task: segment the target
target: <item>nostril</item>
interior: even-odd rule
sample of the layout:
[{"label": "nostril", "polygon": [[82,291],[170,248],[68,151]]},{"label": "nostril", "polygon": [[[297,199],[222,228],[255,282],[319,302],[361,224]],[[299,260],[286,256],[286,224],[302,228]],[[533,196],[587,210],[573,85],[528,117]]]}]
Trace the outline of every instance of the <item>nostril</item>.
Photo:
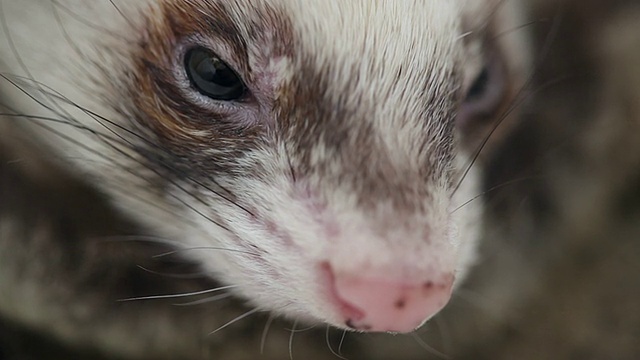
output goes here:
[{"label": "nostril", "polygon": [[330,284],[337,303],[338,310],[343,319],[345,325],[354,329],[365,331],[409,332],[414,330],[442,309],[450,299],[453,280],[453,276],[444,276],[437,279],[420,282],[414,282],[405,280],[380,277],[369,277],[358,274],[336,273],[332,272]]}]

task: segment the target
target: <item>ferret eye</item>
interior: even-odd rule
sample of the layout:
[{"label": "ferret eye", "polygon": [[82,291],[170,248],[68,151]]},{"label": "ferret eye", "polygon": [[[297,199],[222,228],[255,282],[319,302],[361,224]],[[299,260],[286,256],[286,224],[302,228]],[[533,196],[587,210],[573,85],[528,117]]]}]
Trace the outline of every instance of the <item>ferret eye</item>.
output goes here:
[{"label": "ferret eye", "polygon": [[492,115],[499,109],[505,97],[507,88],[506,81],[507,81],[504,66],[497,56],[493,56],[487,63],[477,76],[465,95],[460,114],[464,122],[473,117],[484,117]]},{"label": "ferret eye", "polygon": [[486,93],[489,82],[489,69],[485,66],[481,72],[477,77],[469,90],[466,95],[466,101],[474,101],[480,98]]},{"label": "ferret eye", "polygon": [[233,70],[214,53],[204,48],[196,48],[188,51],[185,57],[185,69],[192,86],[199,92],[204,95],[215,100],[226,101],[241,99],[247,90],[243,82],[234,70]]}]

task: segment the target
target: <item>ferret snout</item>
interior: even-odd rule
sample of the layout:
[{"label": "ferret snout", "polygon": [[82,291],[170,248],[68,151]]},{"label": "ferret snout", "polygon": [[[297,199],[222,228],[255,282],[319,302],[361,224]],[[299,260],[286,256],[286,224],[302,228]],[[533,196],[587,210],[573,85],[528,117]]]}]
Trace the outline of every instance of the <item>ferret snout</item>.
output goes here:
[{"label": "ferret snout", "polygon": [[396,332],[403,333],[410,332],[419,327],[436,314],[447,304],[451,296],[454,276],[450,275],[425,277],[422,281],[374,273],[355,274],[347,272],[336,272],[329,263],[324,263],[322,267],[329,279],[328,287],[337,311],[343,319],[346,326],[355,330],[378,332]]}]

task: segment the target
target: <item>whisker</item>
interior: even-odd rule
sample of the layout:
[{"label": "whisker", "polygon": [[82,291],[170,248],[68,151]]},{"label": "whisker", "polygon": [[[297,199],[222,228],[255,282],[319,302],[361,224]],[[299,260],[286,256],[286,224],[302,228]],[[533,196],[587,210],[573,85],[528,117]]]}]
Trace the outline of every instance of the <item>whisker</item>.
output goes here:
[{"label": "whisker", "polygon": [[298,320],[296,320],[293,325],[293,327],[291,331],[290,330],[289,344],[288,342],[289,358],[291,360],[293,360],[293,340],[295,332],[298,322]]},{"label": "whisker", "polygon": [[164,238],[158,236],[148,235],[124,235],[120,236],[107,236],[96,238],[100,241],[105,242],[146,242],[159,244],[163,245],[178,246],[183,246],[180,242]]},{"label": "whisker", "polygon": [[264,356],[264,353],[266,342],[268,332],[275,318],[275,314],[271,313],[267,320],[266,324],[265,322],[265,327],[263,331],[261,336],[260,349],[260,354]]},{"label": "whisker", "polygon": [[507,181],[501,184],[494,186],[487,190],[482,192],[459,206],[450,212],[453,214],[460,210],[471,203],[484,196],[492,192],[503,188],[512,185],[526,181],[528,181],[540,178],[541,177],[530,176],[519,178]]},{"label": "whisker", "polygon": [[164,277],[178,279],[198,279],[207,278],[208,276],[206,272],[202,272],[191,274],[175,274],[165,273],[154,271],[140,265],[137,265],[138,268],[148,273]]},{"label": "whisker", "polygon": [[420,346],[431,354],[439,358],[444,359],[451,359],[451,357],[435,349],[431,346],[426,343],[419,335],[414,332],[409,335],[420,345]]},{"label": "whisker", "polygon": [[455,194],[459,189],[462,184],[468,175],[474,164],[476,163],[484,149],[493,135],[506,119],[527,99],[526,97],[523,99],[519,99],[519,97],[526,89],[529,85],[523,85],[514,99],[512,104],[498,119],[498,120],[491,129],[488,134],[483,140],[478,148],[475,150],[471,159],[467,165],[463,174],[457,185],[454,189],[453,193]]},{"label": "whisker", "polygon": [[466,166],[462,176],[453,192],[454,194],[457,192],[464,181],[483,150],[492,136],[513,111],[514,111],[527,99],[528,95],[523,96],[534,80],[534,78],[541,66],[542,62],[547,56],[551,48],[552,41],[557,37],[561,21],[561,17],[559,13],[554,19],[552,27],[546,39],[542,50],[532,71],[528,76],[525,82],[518,91],[511,106],[510,106],[491,129],[480,145],[474,152],[468,165]]},{"label": "whisker", "polygon": [[489,12],[486,18],[482,23],[483,23],[479,28],[478,30],[472,32],[485,32],[487,28],[489,28],[491,24],[491,20],[496,17],[497,14],[500,10],[503,5],[508,1],[510,0],[499,0],[495,5]]},{"label": "whisker", "polygon": [[536,19],[538,20],[533,20],[512,28],[503,31],[494,35],[491,39],[491,41],[494,41],[504,36],[508,35],[512,33],[526,28],[531,26],[536,25],[547,22],[550,20],[548,19]]},{"label": "whisker", "polygon": [[208,334],[208,335],[212,335],[239,321],[243,320],[243,319],[252,315],[260,311],[259,307],[249,311],[237,317],[213,331]]},{"label": "whisker", "polygon": [[129,25],[132,29],[135,28],[134,24],[131,20],[131,19],[126,16],[121,10],[114,2],[113,0],[109,0],[110,3],[122,17]]},{"label": "whisker", "polygon": [[63,4],[58,0],[49,0],[57,7],[61,9],[68,15],[78,22],[83,24],[92,29],[96,29],[100,30],[103,34],[107,34],[112,37],[124,41],[128,39],[114,32],[109,29],[99,25],[95,23],[89,22],[85,17],[81,16],[68,7]]},{"label": "whisker", "polygon": [[[142,141],[146,144],[157,150],[164,151],[164,149],[148,139],[133,131],[111,120],[77,104],[68,99],[57,92],[54,93],[68,105],[73,106],[88,115],[106,129],[117,137],[122,140],[121,144],[125,145],[129,145],[130,148],[135,149],[136,147],[129,141],[104,124],[102,123],[104,122]],[[224,200],[242,210],[251,216],[255,216],[251,211],[221,193],[202,183],[190,177],[185,177],[191,182],[218,196]],[[213,184],[221,189],[228,194],[233,195],[233,193],[224,187],[217,181],[211,177],[209,179]],[[182,171],[163,163],[170,171],[177,173],[181,175],[186,175]],[[85,129],[95,134],[95,130],[92,129],[85,126]],[[155,170],[147,166],[145,166],[151,170]]]},{"label": "whisker", "polygon": [[326,343],[331,353],[335,356],[339,358],[344,360],[348,360],[348,359],[344,357],[333,349],[331,344],[330,337],[330,329],[331,329],[330,325],[327,325],[326,328]]},{"label": "whisker", "polygon": [[59,7],[55,0],[51,0],[51,6],[52,12],[58,26],[62,33],[62,35],[67,43],[71,48],[74,53],[81,59],[86,59],[85,55],[73,40],[73,39],[68,32],[65,26],[60,13]]},{"label": "whisker", "polygon": [[458,41],[462,40],[468,37],[473,34],[474,34],[474,31],[467,31],[456,38],[457,42]]},{"label": "whisker", "polygon": [[203,299],[190,302],[172,304],[173,306],[177,306],[182,307],[199,305],[206,304],[233,297],[233,294],[229,293],[225,293],[218,295],[214,296]]},{"label": "whisker", "polygon": [[[539,176],[528,176],[504,182],[503,184],[497,185],[483,192],[464,203],[454,210],[453,209],[453,214],[465,206],[483,196],[494,191],[513,184],[525,181],[543,178]],[[551,86],[552,86],[568,78],[568,76],[563,76],[549,81],[543,84],[534,91],[531,92],[527,95],[532,96]],[[526,101],[526,98],[517,102],[516,106],[511,108],[505,113],[505,117],[510,115],[510,113],[516,109],[522,102]],[[454,193],[458,190],[471,167],[467,167],[467,170],[459,182]],[[501,123],[498,123],[492,130],[492,131],[483,143],[483,147],[487,143],[488,139]],[[479,155],[477,151],[475,161]],[[471,165],[473,165],[472,161]]]},{"label": "whisker", "polygon": [[[70,113],[65,110],[58,102],[63,96],[59,93],[51,90],[51,88],[44,84],[36,80],[22,59],[13,41],[8,29],[6,29],[7,39],[14,55],[18,61],[20,66],[27,75],[26,77],[16,75],[15,77],[19,79],[23,79],[29,82],[33,88],[47,100],[50,105],[46,104],[43,100],[40,100],[20,86],[8,79],[7,76],[2,75],[3,78],[10,83],[33,101],[45,109],[51,112],[57,116],[63,117],[71,121],[79,124],[79,122],[72,117]],[[3,18],[2,25],[6,28],[7,26],[5,17]],[[2,7],[2,3],[0,3],[0,8]],[[57,14],[54,10],[54,15]],[[45,87],[48,91],[45,91]]]},{"label": "whisker", "polygon": [[153,256],[153,258],[159,258],[166,257],[174,255],[185,252],[205,250],[225,251],[244,254],[254,256],[260,256],[260,254],[243,250],[218,247],[210,246],[211,247],[206,246],[202,247],[195,247],[175,250],[156,255]]},{"label": "whisker", "polygon": [[338,354],[342,355],[342,349],[344,342],[346,338],[347,332],[346,328],[343,332],[338,348]]},{"label": "whisker", "polygon": [[[204,189],[209,191],[231,204],[235,206],[246,213],[253,218],[257,216],[252,212],[242,205],[231,199],[227,196],[225,196],[206,185],[192,178],[188,179],[195,184],[204,188]],[[218,187],[227,193],[233,196],[233,193],[218,183],[213,177],[207,178],[215,184]]]},{"label": "whisker", "polygon": [[[86,145],[55,129],[42,123],[35,121],[34,123],[38,126],[66,141],[77,146],[82,149],[101,158],[111,161],[123,169],[128,170],[129,168],[121,164],[116,163],[111,159],[107,158],[96,149],[91,148]],[[44,120],[50,122],[60,122],[66,125],[76,126],[75,124],[59,119],[42,117],[22,115],[23,114],[13,114],[10,113],[6,114],[1,114],[5,116],[21,117],[25,119],[34,120]],[[110,145],[108,141],[103,142]],[[147,180],[147,179],[140,177],[142,179]]]},{"label": "whisker", "polygon": [[188,297],[206,294],[239,287],[239,285],[231,285],[227,286],[224,286],[206,290],[178,294],[156,295],[151,296],[137,297],[116,300],[119,302],[126,302],[146,300],[152,300],[163,299]]},{"label": "whisker", "polygon": [[[115,132],[110,128],[103,123],[105,123],[142,141],[147,145],[154,147],[157,150],[162,150],[162,148],[150,140],[130,129],[93,111],[74,102],[70,99],[54,89],[42,83],[35,80],[15,75],[0,73],[2,77],[43,108],[52,112],[58,116],[64,117],[77,124],[81,124],[78,120],[74,119],[68,112],[61,113],[44,104],[19,85],[35,88],[41,93],[48,95],[48,97],[53,98],[67,105],[69,105],[81,111],[86,115],[90,116],[94,120],[103,127],[121,139],[127,144],[133,147],[131,143]],[[23,81],[22,85],[10,79],[9,76]],[[24,81],[37,85],[36,86],[25,83]],[[95,130],[88,128],[90,130],[95,131]]]},{"label": "whisker", "polygon": [[[63,101],[65,104],[70,105],[88,115],[99,124],[115,136],[115,138],[100,132],[83,124],[73,117],[67,112],[63,110],[59,111],[53,109],[44,104],[23,87],[28,85],[21,85],[10,79],[7,75],[0,73],[0,76],[33,101],[60,118],[60,119],[42,116],[35,116],[16,113],[12,116],[20,117],[30,120],[40,120],[68,125],[91,134],[104,144],[121,154],[148,169],[154,171],[154,170],[139,160],[134,158],[117,147],[114,144],[122,145],[131,149],[137,148],[129,141],[104,124],[102,121],[142,138],[138,135],[112,121],[91,112],[44,85],[42,85],[34,80],[29,82],[34,82],[38,85],[40,93],[45,93],[44,87],[50,92],[46,92],[49,98],[55,98],[59,101]],[[82,143],[81,147],[100,157],[115,163],[113,159],[108,158],[95,149],[91,149]],[[59,136],[63,139],[75,145],[80,145],[80,142],[71,139],[67,136]],[[59,132],[50,130],[48,131],[59,134]],[[21,77],[15,77],[18,79],[25,79]],[[123,165],[118,163],[122,167]]]},{"label": "whisker", "polygon": [[[24,88],[29,87],[36,89],[40,94],[45,94],[50,99],[54,97],[51,92],[45,91],[45,85],[33,79],[26,77],[10,74],[0,73],[0,76],[6,81],[42,108],[51,112],[56,116],[65,117],[60,110],[57,110],[46,104],[31,93]],[[69,115],[67,120],[79,124],[79,122]],[[6,108],[10,109],[10,106],[5,105]],[[18,80],[12,80],[11,78],[14,78]],[[54,104],[58,105],[55,101]]]},{"label": "whisker", "polygon": [[[58,100],[63,100],[66,104],[71,105],[93,118],[95,121],[117,137],[125,144],[131,148],[135,148],[132,143],[104,124],[103,121],[140,139],[148,144],[152,143],[145,138],[120,125],[70,101],[70,100],[58,93],[53,91],[45,91],[42,84],[36,81],[30,74],[25,65],[25,71],[29,76],[28,80],[32,83],[36,85],[36,89],[41,93],[46,95],[52,103],[57,104],[52,98],[52,94],[56,95]],[[64,114],[67,119],[73,119],[70,114],[57,105],[59,111],[57,111],[37,99],[11,80],[6,75],[1,76],[34,101],[44,108],[61,117],[60,111]],[[253,213],[228,197],[214,190],[192,178],[188,177],[188,180],[198,185],[215,194],[230,203],[236,206],[251,216],[255,216]],[[204,217],[209,221],[226,230],[229,231],[226,227],[195,209],[191,208],[195,212]],[[85,126],[77,126],[75,127],[89,132],[96,136],[100,137],[98,132]],[[130,158],[130,156],[106,141],[105,143],[117,151]],[[209,179],[216,185],[231,195],[232,193],[223,187],[214,179]],[[179,187],[183,191],[190,196],[199,201],[201,200],[184,189]],[[157,171],[142,163],[136,159],[132,159],[149,169],[157,173]],[[172,172],[177,172],[175,168],[168,167]],[[19,56],[16,50],[16,56]],[[80,123],[74,120],[75,123]],[[152,145],[157,148],[157,145]],[[117,8],[115,4],[111,3]],[[114,142],[113,139],[109,139]]]},{"label": "whisker", "polygon": [[[73,126],[78,129],[86,131],[97,137],[100,141],[106,139],[114,143],[125,146],[131,149],[138,149],[130,141],[126,139],[111,128],[107,124],[143,142],[154,149],[163,152],[163,148],[139,134],[129,129],[74,102],[59,92],[35,80],[15,75],[0,73],[0,76],[15,87],[22,93],[45,109],[62,118],[69,122],[65,124]],[[46,94],[48,98],[56,100],[71,106],[87,115],[97,123],[116,137],[116,139],[98,131],[83,124],[62,108],[55,110],[43,103],[30,93],[24,88],[29,86],[34,87],[41,93]],[[10,79],[9,76],[13,77],[19,80],[25,80],[38,86],[20,83]],[[144,166],[153,171],[153,169],[138,161],[139,164]],[[44,121],[49,119],[41,117]]]},{"label": "whisker", "polygon": [[[86,131],[97,137],[106,145],[127,158],[144,167],[158,175],[162,176],[156,169],[125,152],[113,145],[113,143],[124,145],[132,149],[137,148],[129,141],[104,124],[102,121],[106,122],[111,125],[149,143],[148,140],[116,123],[70,101],[64,97],[62,98],[66,103],[75,107],[91,117],[99,124],[110,132],[114,134],[119,140],[112,138],[93,129],[76,121],[75,122],[43,117],[39,117],[40,120],[46,120],[56,122],[62,122],[63,124],[73,126],[80,130]],[[251,216],[255,216],[253,213],[228,197],[216,191],[202,183],[188,176],[187,180],[205,189],[218,196],[229,203],[239,208]],[[48,107],[27,92],[16,83],[11,80],[5,75],[0,73],[0,76],[17,88],[27,96],[40,105],[60,116],[56,111]],[[179,201],[188,208],[224,230],[230,231],[230,229],[201,212],[195,209],[193,206],[174,196]],[[203,200],[196,196],[174,181],[169,182],[200,203],[207,205]],[[48,127],[45,128],[49,131],[74,144],[80,145],[80,143],[71,139]],[[162,165],[172,172],[184,175],[183,173],[175,168],[163,163]],[[113,159],[109,159],[92,148],[90,152],[109,160],[113,161]],[[209,179],[215,184],[230,194],[232,193],[217,183],[217,180]],[[151,158],[146,157],[142,151],[136,151],[150,161]],[[163,150],[156,145],[152,145],[157,149]],[[86,150],[90,150],[85,146],[81,145]],[[40,91],[45,92],[42,88]]]},{"label": "whisker", "polygon": [[5,38],[12,54],[13,54],[15,58],[18,63],[18,65],[27,76],[29,78],[35,82],[35,78],[34,77],[26,65],[21,55],[17,48],[7,22],[4,9],[4,5],[3,1],[0,1],[0,21],[2,28],[6,35]]},{"label": "whisker", "polygon": [[59,119],[50,117],[34,115],[30,115],[17,113],[0,113],[0,116],[8,116],[26,119],[29,120],[39,120],[71,126],[77,129],[89,132],[96,136],[101,140],[106,140],[123,145],[118,139],[110,137],[109,135],[98,132],[91,128],[81,124],[82,123],[76,123],[65,118]]},{"label": "whisker", "polygon": [[312,325],[302,329],[295,329],[285,328],[286,331],[294,331],[298,333],[300,333],[304,332],[309,331],[317,327],[317,325]]},{"label": "whisker", "polygon": [[453,337],[451,336],[451,332],[443,315],[435,317],[434,321],[438,328],[442,342],[444,348],[446,353],[452,353],[454,350]]}]

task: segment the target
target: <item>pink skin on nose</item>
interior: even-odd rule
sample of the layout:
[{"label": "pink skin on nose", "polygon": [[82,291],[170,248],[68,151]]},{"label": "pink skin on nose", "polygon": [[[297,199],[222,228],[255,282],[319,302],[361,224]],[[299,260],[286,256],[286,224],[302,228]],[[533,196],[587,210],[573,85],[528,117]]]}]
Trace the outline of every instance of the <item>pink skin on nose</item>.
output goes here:
[{"label": "pink skin on nose", "polygon": [[328,263],[324,268],[330,272],[330,282],[331,290],[337,299],[338,307],[346,325],[357,330],[377,332],[411,332],[437,313],[446,305],[451,296],[453,276],[446,276],[440,277],[436,280],[426,280],[419,283],[396,279],[368,277],[360,275],[334,273]]}]

